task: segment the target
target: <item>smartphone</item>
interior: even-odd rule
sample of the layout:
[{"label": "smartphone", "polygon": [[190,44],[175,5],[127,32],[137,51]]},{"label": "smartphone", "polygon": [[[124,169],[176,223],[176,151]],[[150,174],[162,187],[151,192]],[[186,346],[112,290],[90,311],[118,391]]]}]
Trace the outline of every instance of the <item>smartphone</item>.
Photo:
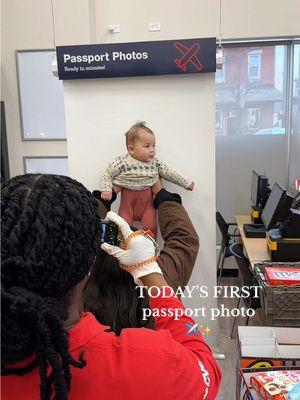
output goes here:
[{"label": "smartphone", "polygon": [[120,242],[119,232],[118,227],[114,222],[107,220],[101,220],[102,227],[101,244],[105,242],[109,244],[117,246]]},{"label": "smartphone", "polygon": [[[105,242],[112,245],[119,246],[122,241],[123,238],[121,233],[119,230],[118,226],[113,222],[109,220],[105,220],[101,220],[102,227],[101,244]],[[138,229],[137,227],[131,226],[130,227],[132,231],[137,231]]]}]

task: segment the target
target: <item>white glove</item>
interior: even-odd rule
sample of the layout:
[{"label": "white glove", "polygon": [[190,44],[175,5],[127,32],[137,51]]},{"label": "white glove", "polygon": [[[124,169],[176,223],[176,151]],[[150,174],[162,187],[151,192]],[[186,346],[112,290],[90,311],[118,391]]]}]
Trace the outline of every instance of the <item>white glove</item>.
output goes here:
[{"label": "white glove", "polygon": [[[163,274],[156,260],[136,268],[133,266],[149,261],[155,257],[155,248],[152,240],[140,234],[132,236],[128,241],[126,250],[122,249],[119,247],[104,243],[100,246],[104,251],[118,259],[120,263],[124,265],[126,269],[133,277],[136,284],[141,285],[143,284],[139,278],[154,273],[158,273]],[[106,214],[106,219],[112,221],[117,224],[120,229],[123,236],[123,241],[125,241],[133,232],[126,221],[114,212],[111,211]]]}]

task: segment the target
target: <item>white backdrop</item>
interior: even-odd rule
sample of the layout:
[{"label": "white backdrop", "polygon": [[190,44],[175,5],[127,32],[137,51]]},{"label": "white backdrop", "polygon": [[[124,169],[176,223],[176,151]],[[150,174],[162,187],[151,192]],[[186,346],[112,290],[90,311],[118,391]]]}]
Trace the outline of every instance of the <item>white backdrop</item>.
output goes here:
[{"label": "white backdrop", "polygon": [[[157,142],[157,156],[195,181],[195,192],[188,192],[170,183],[166,183],[166,187],[181,194],[185,205],[194,223],[200,238],[200,251],[190,284],[211,286],[215,284],[215,150],[214,123],[214,74],[199,74],[201,75],[136,78],[104,79],[79,81],[65,81],[64,85],[68,146],[69,170],[70,175],[82,182],[91,190],[99,188],[100,175],[111,159],[126,152],[124,132],[134,123],[143,119],[156,134]],[[212,297],[203,300],[195,297],[184,302],[188,307],[215,307],[215,301]],[[206,321],[213,329],[216,325],[208,321]],[[210,335],[209,340],[213,341],[214,335]]]}]

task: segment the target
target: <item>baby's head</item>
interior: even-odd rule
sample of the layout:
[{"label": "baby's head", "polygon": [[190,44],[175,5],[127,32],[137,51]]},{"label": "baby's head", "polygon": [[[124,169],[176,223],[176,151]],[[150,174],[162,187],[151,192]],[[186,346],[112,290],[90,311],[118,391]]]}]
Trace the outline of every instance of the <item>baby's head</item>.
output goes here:
[{"label": "baby's head", "polygon": [[125,133],[126,139],[126,144],[129,154],[134,158],[140,161],[148,163],[153,161],[156,153],[155,146],[155,136],[152,130],[147,127],[144,122],[139,122],[132,126],[129,131]]}]

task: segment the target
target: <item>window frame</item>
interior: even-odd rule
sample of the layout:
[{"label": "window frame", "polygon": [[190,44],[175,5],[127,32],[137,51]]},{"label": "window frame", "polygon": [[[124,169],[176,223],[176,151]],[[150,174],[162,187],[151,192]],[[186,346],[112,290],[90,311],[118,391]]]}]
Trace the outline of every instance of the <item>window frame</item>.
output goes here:
[{"label": "window frame", "polygon": [[[254,51],[247,54],[248,59],[247,72],[248,80],[257,82],[257,81],[261,80],[261,57],[262,51]],[[252,56],[258,57],[257,73],[258,74],[254,76],[250,76],[251,68],[253,68],[253,65],[249,65],[251,64],[250,61]]]}]

